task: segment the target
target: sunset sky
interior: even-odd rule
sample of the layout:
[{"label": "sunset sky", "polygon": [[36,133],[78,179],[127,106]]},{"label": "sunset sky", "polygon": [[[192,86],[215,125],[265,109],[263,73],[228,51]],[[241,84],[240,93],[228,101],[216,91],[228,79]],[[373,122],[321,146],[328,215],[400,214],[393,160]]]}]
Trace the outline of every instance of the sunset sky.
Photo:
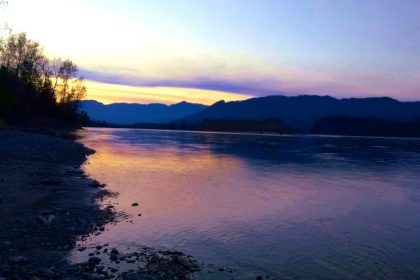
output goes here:
[{"label": "sunset sky", "polygon": [[166,0],[120,0],[116,1],[90,0],[10,0],[7,9],[1,12],[1,22],[7,22],[14,32],[26,32],[35,40],[41,43],[49,57],[59,56],[73,59],[79,66],[88,86],[88,97],[104,102],[176,103],[182,100],[210,104],[221,99],[236,100],[250,97],[277,94],[296,95],[304,93],[342,97],[388,96],[403,100],[420,100],[420,1],[416,0],[362,0],[358,1],[322,0]]}]

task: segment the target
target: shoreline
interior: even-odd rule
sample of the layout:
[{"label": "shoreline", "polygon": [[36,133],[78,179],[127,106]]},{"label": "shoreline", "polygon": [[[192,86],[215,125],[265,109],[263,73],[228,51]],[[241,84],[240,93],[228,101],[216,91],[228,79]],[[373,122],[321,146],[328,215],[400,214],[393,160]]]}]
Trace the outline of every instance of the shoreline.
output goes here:
[{"label": "shoreline", "polygon": [[66,266],[65,256],[75,245],[79,237],[91,233],[93,224],[100,226],[114,219],[114,213],[109,209],[101,209],[95,201],[102,196],[107,195],[106,191],[100,190],[93,180],[85,175],[81,167],[87,156],[95,152],[73,141],[35,133],[8,129],[0,131],[0,212],[0,278],[11,279],[30,279],[35,276],[44,279],[56,278],[63,274],[70,276],[68,271],[62,271]]},{"label": "shoreline", "polygon": [[[58,138],[54,136],[14,129],[0,129],[0,280],[19,279],[136,279],[140,277],[152,277],[152,279],[188,279],[189,274],[200,270],[200,266],[190,257],[176,251],[162,251],[146,247],[140,248],[128,253],[122,253],[106,244],[89,248],[76,246],[78,240],[91,234],[100,235],[107,223],[116,222],[125,213],[115,213],[113,206],[101,207],[100,202],[103,198],[115,195],[107,191],[104,185],[87,176],[81,168],[83,164],[94,151],[73,140]],[[85,263],[70,264],[67,257],[71,250],[88,251],[94,250]],[[139,264],[135,269],[129,272],[120,272],[118,268],[120,262]]]}]

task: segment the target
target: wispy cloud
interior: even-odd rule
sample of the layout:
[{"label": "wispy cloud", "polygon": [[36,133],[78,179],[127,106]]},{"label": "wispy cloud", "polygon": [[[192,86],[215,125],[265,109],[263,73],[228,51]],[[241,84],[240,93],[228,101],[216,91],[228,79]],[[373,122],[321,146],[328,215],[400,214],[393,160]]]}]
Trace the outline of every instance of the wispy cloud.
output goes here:
[{"label": "wispy cloud", "polygon": [[379,71],[372,73],[338,70],[334,72],[322,69],[307,69],[293,65],[275,66],[249,60],[243,60],[243,65],[231,63],[209,64],[205,62],[186,64],[172,62],[167,67],[163,62],[151,72],[144,68],[130,69],[105,69],[101,71],[84,69],[81,71],[84,76],[91,80],[114,84],[149,87],[160,87],[189,88],[227,92],[251,96],[263,96],[277,94],[293,95],[302,94],[331,95],[337,97],[389,96],[403,100],[420,100],[420,73],[401,74],[383,73]]},{"label": "wispy cloud", "polygon": [[[395,1],[382,1],[380,6],[374,1],[366,1],[362,4],[349,1],[238,1],[211,1],[198,6],[192,1],[125,1],[41,0],[37,1],[15,0],[10,2],[5,18],[16,32],[24,31],[47,48],[45,50],[49,56],[60,56],[72,58],[82,69],[82,73],[87,79],[108,84],[164,88],[208,90],[222,92],[227,96],[259,96],[275,94],[308,94],[331,95],[337,97],[388,96],[404,100],[420,100],[420,63],[418,30],[420,26],[418,1],[407,1],[402,5]],[[76,20],[62,21],[62,10],[69,15],[75,15]],[[219,94],[210,94],[211,99]],[[114,99],[124,96],[117,94]]]}]

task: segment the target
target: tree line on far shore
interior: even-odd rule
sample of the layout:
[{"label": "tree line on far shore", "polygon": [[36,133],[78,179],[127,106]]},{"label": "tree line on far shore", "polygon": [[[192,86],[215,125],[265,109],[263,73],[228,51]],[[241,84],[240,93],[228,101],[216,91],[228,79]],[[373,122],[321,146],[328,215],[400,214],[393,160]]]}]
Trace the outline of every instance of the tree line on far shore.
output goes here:
[{"label": "tree line on far shore", "polygon": [[32,40],[24,33],[17,34],[12,34],[0,39],[0,121],[12,124],[20,124],[30,122],[36,120],[51,120],[73,124],[77,123],[81,116],[78,112],[78,103],[86,94],[86,89],[83,78],[78,75],[78,66],[69,59],[64,60],[60,58],[49,59],[43,54],[43,49],[39,43]]}]

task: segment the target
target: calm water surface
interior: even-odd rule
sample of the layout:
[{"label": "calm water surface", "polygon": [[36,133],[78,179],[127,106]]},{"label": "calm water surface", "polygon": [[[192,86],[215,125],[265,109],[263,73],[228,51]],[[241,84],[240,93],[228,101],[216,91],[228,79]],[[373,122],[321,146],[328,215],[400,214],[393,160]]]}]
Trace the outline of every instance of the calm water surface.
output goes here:
[{"label": "calm water surface", "polygon": [[[119,129],[90,128],[79,132],[81,142],[97,151],[83,167],[92,177],[108,185],[109,189],[120,193],[119,197],[111,199],[118,210],[125,211],[132,216],[132,223],[124,222],[108,226],[103,234],[89,238],[87,242],[107,242],[119,248],[142,246],[179,250],[192,255],[201,262],[235,268],[234,274],[219,273],[210,274],[206,272],[195,276],[199,279],[255,279],[255,275],[269,275],[278,279],[420,279],[420,140],[346,137],[329,137],[250,135]],[[75,251],[72,256],[75,260],[85,257]],[[138,202],[140,207],[131,207],[132,202]]]}]

